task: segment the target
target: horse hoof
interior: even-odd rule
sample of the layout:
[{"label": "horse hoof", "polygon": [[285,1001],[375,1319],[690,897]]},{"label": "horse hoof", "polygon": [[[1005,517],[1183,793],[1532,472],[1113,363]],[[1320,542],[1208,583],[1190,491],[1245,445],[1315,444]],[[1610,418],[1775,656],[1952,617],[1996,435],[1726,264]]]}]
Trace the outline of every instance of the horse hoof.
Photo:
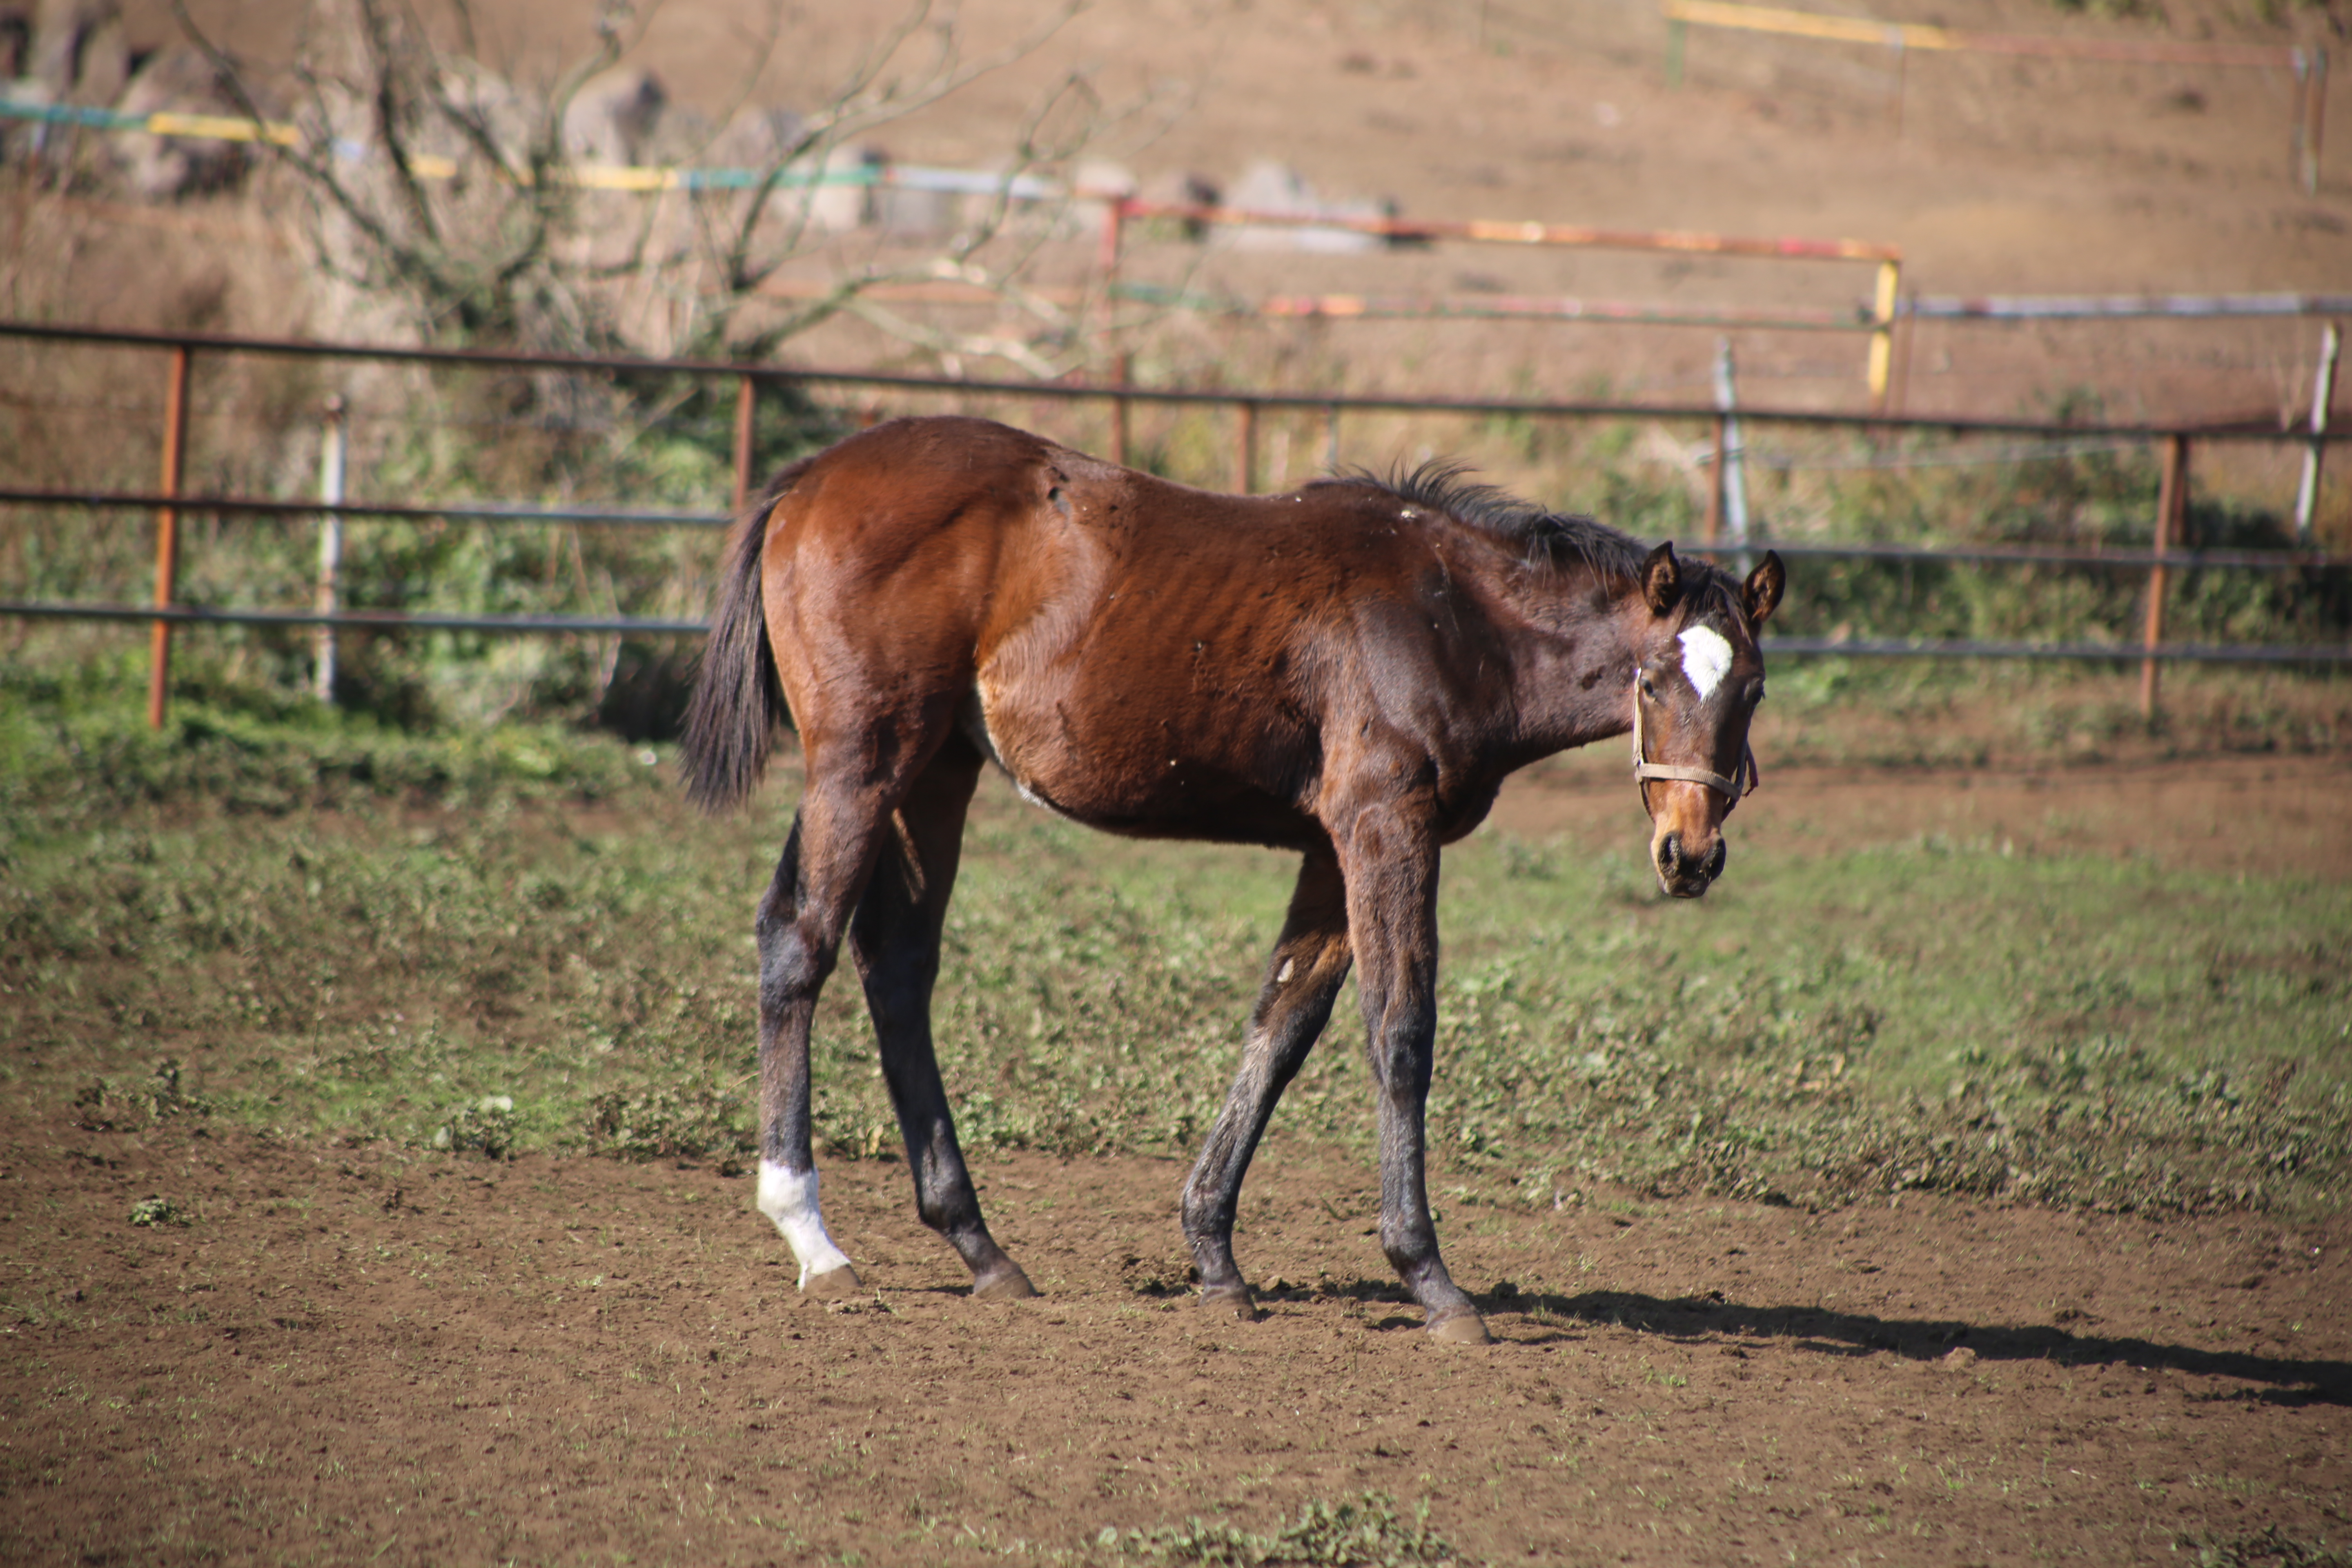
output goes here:
[{"label": "horse hoof", "polygon": [[1035,1298],[1039,1293],[1024,1271],[1016,1265],[1007,1262],[1003,1268],[975,1280],[971,1293],[974,1300],[1017,1300]]},{"label": "horse hoof", "polygon": [[1494,1342],[1480,1316],[1475,1312],[1468,1312],[1432,1321],[1426,1331],[1433,1340],[1442,1342],[1465,1344],[1487,1344]]},{"label": "horse hoof", "polygon": [[1220,1316],[1229,1314],[1239,1321],[1251,1322],[1258,1321],[1260,1315],[1251,1293],[1244,1284],[1202,1289],[1202,1302],[1212,1313]]},{"label": "horse hoof", "polygon": [[862,1282],[853,1268],[845,1265],[809,1277],[802,1287],[803,1293],[816,1298],[831,1300],[846,1298],[863,1293]]}]

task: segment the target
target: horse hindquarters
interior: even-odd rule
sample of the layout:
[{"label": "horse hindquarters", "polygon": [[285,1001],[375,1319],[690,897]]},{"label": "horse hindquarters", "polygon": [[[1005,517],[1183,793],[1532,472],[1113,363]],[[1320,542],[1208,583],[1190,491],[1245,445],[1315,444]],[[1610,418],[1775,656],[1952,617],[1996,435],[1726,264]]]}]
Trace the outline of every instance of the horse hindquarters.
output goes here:
[{"label": "horse hindquarters", "polygon": [[780,1201],[762,1205],[793,1246],[806,1281],[855,1280],[818,1219],[810,1129],[809,1035],[818,994],[846,939],[862,978],[916,1180],[919,1212],[958,1248],[984,1294],[1030,1294],[1028,1280],[989,1237],[961,1158],[933,1055],[929,1010],[945,906],[953,884],[960,833],[981,760],[954,727],[975,669],[979,603],[969,591],[971,574],[988,570],[1011,519],[1002,504],[973,509],[973,479],[934,463],[911,466],[929,484],[917,502],[893,493],[911,470],[889,447],[912,438],[905,428],[861,437],[824,453],[775,509],[759,550],[758,591],[769,658],[800,729],[805,783],[793,838],[760,914],[762,1186]]}]

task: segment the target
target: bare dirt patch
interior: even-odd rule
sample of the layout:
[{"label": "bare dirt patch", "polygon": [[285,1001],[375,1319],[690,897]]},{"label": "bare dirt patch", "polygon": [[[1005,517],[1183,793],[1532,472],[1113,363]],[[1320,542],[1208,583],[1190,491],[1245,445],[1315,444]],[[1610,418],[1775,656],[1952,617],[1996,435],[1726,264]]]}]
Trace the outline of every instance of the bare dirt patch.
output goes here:
[{"label": "bare dirt patch", "polygon": [[[1313,1499],[1390,1492],[1475,1560],[1570,1562],[1995,1561],[2032,1554],[2109,1562],[2169,1559],[2179,1537],[2281,1531],[2339,1545],[2347,1527],[2343,1430],[2352,1394],[2345,1225],[2289,1228],[2256,1218],[2162,1222],[1928,1201],[1830,1213],[1698,1203],[1452,1211],[1444,1225],[1454,1266],[1488,1311],[1499,1342],[1473,1352],[1425,1343],[1370,1235],[1375,1184],[1359,1163],[1275,1139],[1244,1200],[1245,1267],[1266,1289],[1263,1321],[1217,1319],[1184,1297],[1171,1162],[997,1156],[979,1167],[996,1230],[1047,1291],[1034,1303],[973,1303],[954,1258],[913,1220],[903,1166],[870,1161],[830,1169],[827,1203],[873,1293],[833,1305],[803,1299],[742,1179],[706,1168],[529,1157],[510,1164],[207,1137],[174,1123],[128,1135],[18,1120],[5,1126],[5,1555],[16,1562],[235,1560],[905,1562],[1004,1552],[1113,1559],[1100,1535],[1208,1514],[1264,1530]],[[160,1194],[193,1221],[134,1227],[131,1206]]]},{"label": "bare dirt patch", "polygon": [[[1969,770],[1775,765],[1767,762],[1765,785],[1738,807],[1730,826],[1735,847],[1814,853],[1908,841],[1930,835],[2021,854],[2140,857],[2169,868],[2352,881],[2352,836],[2342,809],[2352,775],[2343,756],[2264,756],[2153,761],[2124,766],[2021,765]],[[1507,787],[1491,819],[1497,828],[1530,838],[1590,834],[1621,842],[1642,828],[1628,763],[1619,742],[1607,742],[1526,769]]]}]

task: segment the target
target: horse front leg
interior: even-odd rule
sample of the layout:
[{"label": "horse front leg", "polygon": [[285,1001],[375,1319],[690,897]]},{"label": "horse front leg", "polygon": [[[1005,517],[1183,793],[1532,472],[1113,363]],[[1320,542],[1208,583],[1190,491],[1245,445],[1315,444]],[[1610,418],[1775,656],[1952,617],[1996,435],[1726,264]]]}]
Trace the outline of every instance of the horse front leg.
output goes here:
[{"label": "horse front leg", "polygon": [[787,1242],[798,1266],[801,1289],[823,1296],[846,1295],[863,1288],[856,1271],[823,1224],[811,1140],[810,1035],[818,995],[836,960],[842,931],[872,857],[875,825],[846,802],[834,802],[813,789],[802,804],[770,888],[760,904],[755,924],[761,960],[759,995],[761,1141],[757,1204]]},{"label": "horse front leg", "polygon": [[1247,1319],[1255,1314],[1254,1301],[1233,1257],[1232,1237],[1243,1178],[1276,1103],[1318,1040],[1350,965],[1345,891],[1335,856],[1328,847],[1307,854],[1252,1016],[1240,1069],[1183,1190],[1182,1224],[1199,1271],[1203,1301]]},{"label": "horse front leg", "polygon": [[1436,1012],[1438,847],[1425,819],[1404,806],[1375,805],[1355,815],[1340,848],[1370,1068],[1375,1088],[1381,1189],[1381,1237],[1384,1254],[1427,1315],[1427,1332],[1442,1341],[1485,1344],[1491,1339],[1472,1300],[1452,1280],[1441,1256],[1427,1195],[1425,1110],[1433,1069]]}]

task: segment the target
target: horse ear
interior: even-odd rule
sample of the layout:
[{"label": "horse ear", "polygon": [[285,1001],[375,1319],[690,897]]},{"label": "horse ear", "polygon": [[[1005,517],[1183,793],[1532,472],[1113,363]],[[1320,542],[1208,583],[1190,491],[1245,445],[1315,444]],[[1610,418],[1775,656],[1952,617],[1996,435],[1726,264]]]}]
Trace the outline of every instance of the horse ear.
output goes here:
[{"label": "horse ear", "polygon": [[1785,583],[1784,568],[1776,552],[1769,551],[1747,580],[1742,590],[1743,607],[1750,627],[1759,627],[1769,616],[1781,600]]},{"label": "horse ear", "polygon": [[1680,567],[1670,541],[1660,544],[1645,559],[1638,572],[1643,596],[1654,614],[1662,616],[1671,613],[1679,601],[1682,588]]}]

